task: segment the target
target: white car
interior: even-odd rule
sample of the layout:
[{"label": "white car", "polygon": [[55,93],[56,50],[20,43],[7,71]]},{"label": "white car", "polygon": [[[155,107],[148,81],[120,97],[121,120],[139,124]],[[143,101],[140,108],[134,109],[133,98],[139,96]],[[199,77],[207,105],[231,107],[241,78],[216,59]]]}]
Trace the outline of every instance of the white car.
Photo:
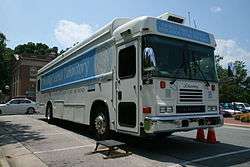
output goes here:
[{"label": "white car", "polygon": [[239,110],[232,105],[232,103],[221,103],[220,106],[221,106],[220,113],[224,116],[233,116],[233,115],[242,113],[243,112]]},{"label": "white car", "polygon": [[246,112],[250,112],[250,105],[248,103],[236,102],[232,102],[232,105],[234,105],[236,109],[237,108],[239,110],[240,110],[245,113]]},{"label": "white car", "polygon": [[4,104],[0,104],[0,115],[3,114],[31,114],[36,113],[37,109],[36,103],[26,98],[15,98],[17,99],[13,99],[8,102]]}]

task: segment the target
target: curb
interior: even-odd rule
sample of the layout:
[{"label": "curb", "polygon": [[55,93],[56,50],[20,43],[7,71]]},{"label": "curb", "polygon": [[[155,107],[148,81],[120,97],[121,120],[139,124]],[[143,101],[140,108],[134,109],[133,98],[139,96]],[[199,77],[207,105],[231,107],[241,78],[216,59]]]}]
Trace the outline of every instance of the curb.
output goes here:
[{"label": "curb", "polygon": [[228,123],[224,123],[224,125],[230,126],[241,127],[246,128],[250,128],[250,125],[246,125],[234,124]]}]

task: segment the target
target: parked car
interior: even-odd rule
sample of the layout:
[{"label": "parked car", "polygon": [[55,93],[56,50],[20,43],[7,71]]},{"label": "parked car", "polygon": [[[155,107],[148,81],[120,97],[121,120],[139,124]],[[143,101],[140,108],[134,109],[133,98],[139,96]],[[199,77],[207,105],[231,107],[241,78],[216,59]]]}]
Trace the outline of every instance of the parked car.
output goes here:
[{"label": "parked car", "polygon": [[220,114],[221,114],[225,117],[230,117],[236,114],[242,113],[242,111],[237,109],[232,103],[220,103]]},{"label": "parked car", "polygon": [[233,115],[231,113],[226,110],[225,109],[223,105],[225,104],[221,103],[219,106],[219,112],[222,116],[223,114],[223,117],[230,117]]},{"label": "parked car", "polygon": [[37,109],[36,103],[26,98],[15,98],[4,104],[0,104],[0,114],[32,114],[36,113]]},{"label": "parked car", "polygon": [[232,104],[234,107],[235,108],[238,110],[242,111],[243,113],[250,112],[250,105],[248,103],[236,102],[232,102]]}]

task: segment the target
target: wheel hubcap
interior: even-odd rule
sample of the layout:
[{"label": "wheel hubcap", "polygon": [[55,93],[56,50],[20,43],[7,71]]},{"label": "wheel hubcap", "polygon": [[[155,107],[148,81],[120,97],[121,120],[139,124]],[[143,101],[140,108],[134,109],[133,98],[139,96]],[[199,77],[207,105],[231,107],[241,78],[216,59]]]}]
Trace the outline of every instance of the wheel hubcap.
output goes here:
[{"label": "wheel hubcap", "polygon": [[50,120],[51,119],[50,114],[51,116],[51,109],[49,107],[47,115],[47,120]]},{"label": "wheel hubcap", "polygon": [[103,114],[101,114],[97,116],[95,120],[95,127],[99,135],[100,134],[104,134],[106,130],[106,126],[107,124],[105,118]]},{"label": "wheel hubcap", "polygon": [[31,113],[29,114],[33,113],[33,109],[31,107],[28,111],[28,113]]}]

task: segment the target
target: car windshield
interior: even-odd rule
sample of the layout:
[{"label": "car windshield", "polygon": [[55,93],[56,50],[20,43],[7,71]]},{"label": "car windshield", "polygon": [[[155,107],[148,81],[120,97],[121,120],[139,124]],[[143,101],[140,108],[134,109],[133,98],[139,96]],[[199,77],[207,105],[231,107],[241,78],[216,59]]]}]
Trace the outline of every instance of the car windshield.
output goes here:
[{"label": "car windshield", "polygon": [[175,39],[154,35],[147,35],[143,37],[143,50],[151,47],[154,52],[156,63],[155,72],[154,70],[153,76],[160,77],[164,77],[184,79],[201,80],[205,80],[210,81],[217,82],[217,77],[215,68],[214,57],[214,48],[193,43]]},{"label": "car windshield", "polygon": [[244,108],[244,105],[242,104],[236,104],[236,108],[240,109]]},{"label": "car windshield", "polygon": [[244,103],[245,107],[250,107],[250,105],[248,103]]},{"label": "car windshield", "polygon": [[233,109],[233,105],[229,103],[225,103],[224,105],[223,103],[223,108],[226,109]]}]

